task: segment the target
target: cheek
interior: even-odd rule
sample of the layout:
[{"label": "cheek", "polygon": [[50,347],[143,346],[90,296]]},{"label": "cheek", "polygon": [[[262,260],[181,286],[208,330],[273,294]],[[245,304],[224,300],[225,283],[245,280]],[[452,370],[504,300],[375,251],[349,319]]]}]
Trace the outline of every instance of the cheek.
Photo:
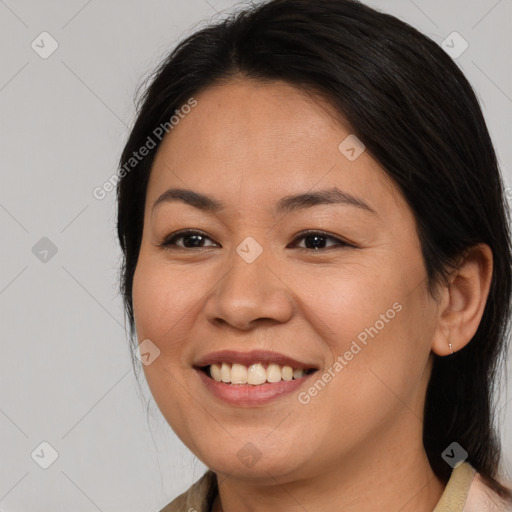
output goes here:
[{"label": "cheek", "polygon": [[154,258],[140,256],[134,275],[132,295],[134,314],[139,340],[149,338],[161,348],[167,350],[177,348],[173,341],[182,339],[187,331],[194,305],[197,304],[202,289],[199,282],[197,273],[192,270],[171,269]]},{"label": "cheek", "polygon": [[191,406],[187,401],[189,395],[183,393],[183,382],[186,372],[192,371],[187,364],[187,342],[194,314],[194,307],[197,303],[198,283],[193,283],[195,272],[170,270],[169,266],[141,253],[134,275],[132,295],[134,315],[137,335],[139,342],[148,339],[158,347],[158,356],[149,364],[141,364],[152,395],[166,420],[179,435],[186,437],[188,410]]},{"label": "cheek", "polygon": [[414,289],[414,281],[405,277],[398,265],[389,262],[360,271],[343,272],[336,275],[331,273],[327,278],[321,274],[300,277],[301,290],[307,299],[304,304],[304,314],[316,328],[319,339],[328,344],[332,357],[325,376],[329,381],[326,402],[345,404],[354,416],[372,410],[381,415],[394,408],[394,404],[402,407],[399,397],[407,402],[419,383],[429,356],[432,325],[425,313],[425,303],[421,286]]},{"label": "cheek", "polygon": [[[343,438],[349,446],[362,442],[369,437],[378,437],[381,430],[385,425],[390,425],[401,415],[414,415],[421,419],[424,391],[422,387],[424,370],[428,359],[428,351],[419,339],[419,330],[410,329],[412,306],[403,300],[395,301],[396,309],[386,302],[381,308],[370,308],[366,315],[362,313],[356,317],[346,314],[337,323],[338,333],[337,344],[332,347],[332,364],[323,370],[316,378],[325,380],[326,385],[315,380],[300,398],[300,402],[307,410],[308,415],[326,428],[325,435],[334,450],[338,449],[339,438]],[[336,436],[327,426],[337,424]],[[381,320],[380,314],[384,315],[385,320]]]},{"label": "cheek", "polygon": [[385,265],[367,265],[363,268],[355,264],[346,264],[338,269],[319,269],[294,276],[293,282],[298,283],[294,288],[295,295],[303,302],[302,314],[307,317],[308,321],[318,328],[321,340],[328,342],[337,355],[342,354],[350,348],[351,341],[359,337],[364,342],[366,329],[371,328],[377,322],[378,331],[385,331],[398,313],[399,306],[392,307],[403,295],[400,282],[394,274],[392,261]]}]

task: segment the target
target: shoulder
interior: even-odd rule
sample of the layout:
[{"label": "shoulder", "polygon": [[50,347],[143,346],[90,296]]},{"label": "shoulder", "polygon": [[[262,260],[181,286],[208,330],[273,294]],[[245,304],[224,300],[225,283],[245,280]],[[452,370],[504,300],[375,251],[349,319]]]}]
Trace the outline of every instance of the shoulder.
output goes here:
[{"label": "shoulder", "polygon": [[467,462],[464,462],[454,468],[443,493],[433,512],[512,512],[512,504],[506,502],[491,488],[487,485],[485,481],[472,465]]},{"label": "shoulder", "polygon": [[476,473],[471,485],[463,512],[512,512],[512,503],[507,504],[496,492],[486,485],[479,473]]},{"label": "shoulder", "polygon": [[217,491],[217,483],[215,474],[209,469],[201,478],[192,485],[183,493],[177,497],[170,503],[160,510],[160,512],[209,512],[212,503]]}]

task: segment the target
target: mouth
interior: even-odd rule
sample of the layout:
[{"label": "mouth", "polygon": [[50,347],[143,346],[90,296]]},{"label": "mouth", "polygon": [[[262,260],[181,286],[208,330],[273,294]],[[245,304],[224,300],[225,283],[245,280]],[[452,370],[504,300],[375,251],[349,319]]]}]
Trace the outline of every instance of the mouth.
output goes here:
[{"label": "mouth", "polygon": [[278,383],[282,381],[289,382],[293,380],[298,380],[317,371],[317,368],[295,368],[289,365],[283,365],[275,363],[265,363],[257,362],[248,366],[243,364],[237,363],[220,362],[196,368],[202,372],[209,378],[217,382],[234,385],[239,385],[246,384],[256,386],[268,383]]},{"label": "mouth", "polygon": [[223,402],[236,407],[256,407],[263,406],[278,398],[291,394],[306,384],[306,381],[320,369],[313,364],[302,362],[279,353],[257,350],[245,353],[227,350],[209,354],[196,361],[193,366],[197,373],[207,392]]}]

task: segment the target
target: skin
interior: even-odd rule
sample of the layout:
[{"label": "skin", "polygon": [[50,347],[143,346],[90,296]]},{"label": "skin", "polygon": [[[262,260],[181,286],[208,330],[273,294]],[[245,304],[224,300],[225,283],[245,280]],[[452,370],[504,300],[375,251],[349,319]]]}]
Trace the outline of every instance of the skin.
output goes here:
[{"label": "skin", "polygon": [[[396,187],[366,150],[351,162],[337,148],[352,131],[325,101],[281,82],[263,83],[240,77],[195,94],[198,104],[165,138],[156,155],[147,190],[143,235],[133,286],[133,302],[138,340],[151,339],[161,353],[144,371],[151,391],[164,417],[186,446],[218,476],[220,497],[214,503],[214,511],[332,511],[357,512],[370,510],[432,512],[445,487],[433,473],[422,445],[423,408],[433,354],[450,355],[449,341],[457,351],[470,341],[479,324],[487,298],[492,270],[492,253],[487,245],[475,246],[451,278],[450,286],[440,288],[438,302],[427,293],[424,267],[413,214]],[[192,364],[211,351],[265,349],[280,352],[318,367],[320,376],[347,350],[360,332],[373,325],[396,301],[403,307],[306,406],[300,403],[295,392],[258,407],[235,407],[220,401],[206,390]],[[337,204],[317,205],[278,217],[272,208],[281,197],[335,186],[362,199],[375,210],[376,215],[355,206]],[[152,210],[155,200],[169,188],[189,189],[210,195],[227,205],[214,215],[179,201],[162,203]],[[170,234],[183,229],[198,229],[207,235],[197,248],[182,238],[166,249],[158,245]],[[238,255],[235,248],[250,235],[264,250],[250,265]],[[236,453],[250,441],[262,455],[253,467],[244,465]],[[296,237],[305,229],[325,231],[336,238],[321,239],[326,247],[314,250],[314,239]],[[337,239],[355,244],[356,248],[339,245]]]}]

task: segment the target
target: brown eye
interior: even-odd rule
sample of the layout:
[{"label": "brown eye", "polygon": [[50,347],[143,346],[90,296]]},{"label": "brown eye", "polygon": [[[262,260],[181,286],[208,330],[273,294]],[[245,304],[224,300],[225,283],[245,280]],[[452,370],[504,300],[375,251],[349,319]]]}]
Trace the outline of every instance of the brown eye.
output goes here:
[{"label": "brown eye", "polygon": [[[298,241],[303,239],[307,242],[305,247],[297,247],[301,249],[316,251],[335,248],[336,247],[351,247],[355,248],[356,246],[339,238],[324,232],[316,231],[305,231],[295,238],[291,245],[296,245]],[[200,231],[190,230],[184,230],[172,234],[165,238],[163,242],[159,244],[162,248],[169,249],[177,248],[182,249],[188,249],[213,247],[217,244],[209,245],[204,245],[205,241],[212,239]],[[330,246],[325,246],[328,240],[336,242]],[[183,243],[176,243],[180,241]]]},{"label": "brown eye", "polygon": [[[200,248],[204,247],[203,243],[207,240],[212,240],[202,232],[190,230],[185,230],[173,234],[166,238],[160,245],[161,247],[168,248],[172,248],[172,246],[179,248]],[[179,240],[183,240],[183,245],[178,244],[175,242]]]},{"label": "brown eye", "polygon": [[[306,242],[306,247],[299,247],[299,249],[314,250],[314,251],[333,248],[337,246],[340,247],[357,247],[352,244],[331,235],[327,233],[316,231],[306,231],[301,233],[298,237],[296,237],[293,243],[294,245],[298,241],[303,239],[310,242]],[[337,243],[326,248],[326,240],[333,240]]]}]

